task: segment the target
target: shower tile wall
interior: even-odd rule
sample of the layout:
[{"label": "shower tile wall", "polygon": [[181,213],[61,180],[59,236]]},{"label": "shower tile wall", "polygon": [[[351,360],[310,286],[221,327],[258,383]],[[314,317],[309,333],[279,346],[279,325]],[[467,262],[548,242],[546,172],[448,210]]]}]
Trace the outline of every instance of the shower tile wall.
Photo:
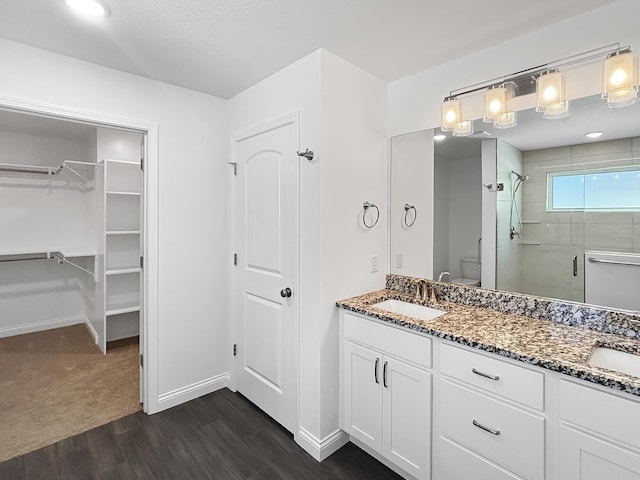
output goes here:
[{"label": "shower tile wall", "polygon": [[[497,181],[504,184],[504,191],[496,193],[497,197],[497,250],[496,259],[497,263],[496,274],[496,289],[516,292],[523,292],[523,278],[521,265],[523,249],[532,248],[527,246],[522,246],[519,239],[511,240],[509,236],[509,224],[513,181],[515,177],[510,173],[517,170],[520,174],[523,170],[523,153],[516,148],[498,139],[497,144]],[[523,203],[523,186],[516,193],[516,199],[520,207]],[[514,223],[516,218],[514,210]]]},{"label": "shower tile wall", "polygon": [[[640,163],[640,136],[632,139],[625,139],[523,152],[523,172],[531,178],[523,184],[523,198],[522,207],[524,224],[522,241],[541,244],[522,247],[522,290],[531,294],[584,302],[584,250],[597,250],[631,252],[640,252],[640,212],[546,212],[546,176],[548,172],[624,166]],[[578,276],[574,277],[572,273],[572,259],[575,254],[578,258]]]}]

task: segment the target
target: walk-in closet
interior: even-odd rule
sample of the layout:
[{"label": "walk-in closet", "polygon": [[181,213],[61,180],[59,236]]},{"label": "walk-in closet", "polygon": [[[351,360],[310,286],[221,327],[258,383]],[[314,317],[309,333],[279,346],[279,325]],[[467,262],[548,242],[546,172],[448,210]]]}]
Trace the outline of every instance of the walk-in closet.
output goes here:
[{"label": "walk-in closet", "polygon": [[[110,421],[140,408],[141,398],[138,359],[142,321],[144,231],[143,227],[145,134],[137,132],[76,122],[21,112],[0,110],[0,385],[4,393],[0,399],[3,415],[33,419],[36,412],[54,406],[55,411],[44,415],[59,423],[70,419],[71,430],[95,426],[90,422]],[[13,440],[19,446],[34,439],[20,439],[22,425],[14,425]],[[40,436],[44,429],[60,429],[46,424],[33,426]],[[85,398],[68,398],[74,391]],[[84,425],[78,419],[83,415],[89,423]]]}]

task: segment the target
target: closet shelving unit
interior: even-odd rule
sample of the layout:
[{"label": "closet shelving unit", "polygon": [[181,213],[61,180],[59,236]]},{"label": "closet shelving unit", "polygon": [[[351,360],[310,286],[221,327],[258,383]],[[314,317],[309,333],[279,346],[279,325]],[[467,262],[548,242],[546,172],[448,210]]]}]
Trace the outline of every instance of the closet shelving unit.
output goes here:
[{"label": "closet shelving unit", "polygon": [[[44,176],[50,181],[61,175],[65,175],[66,180],[78,183],[85,189],[90,189],[96,163],[71,160],[66,160],[54,167],[36,165],[0,163],[0,175],[8,174],[12,176],[24,175],[28,177],[40,177]],[[96,253],[85,251],[64,251],[23,252],[0,252],[0,263],[5,262],[41,260],[55,260],[60,264],[67,264],[92,276],[95,280],[96,276],[95,263],[93,271],[78,264],[74,259],[91,258],[95,261]]]},{"label": "closet shelving unit", "polygon": [[101,230],[98,235],[98,260],[102,274],[97,281],[97,305],[101,306],[98,313],[103,312],[105,334],[102,338],[100,348],[106,351],[106,342],[138,335],[141,304],[141,256],[142,234],[141,226],[142,198],[142,174],[140,163],[113,159],[105,159],[98,162],[98,168],[96,174],[96,188],[100,210],[102,214]]}]

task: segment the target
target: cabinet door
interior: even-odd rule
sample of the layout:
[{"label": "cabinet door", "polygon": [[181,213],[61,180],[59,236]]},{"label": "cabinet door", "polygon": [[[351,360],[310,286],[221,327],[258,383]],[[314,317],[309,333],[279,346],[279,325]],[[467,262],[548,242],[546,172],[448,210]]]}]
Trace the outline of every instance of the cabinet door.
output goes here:
[{"label": "cabinet door", "polygon": [[376,352],[345,340],[344,353],[344,406],[344,429],[351,435],[377,451],[381,451],[382,443],[382,355]]},{"label": "cabinet door", "polygon": [[563,424],[559,430],[559,442],[556,457],[556,478],[564,480],[640,480],[640,455],[635,452],[628,450],[598,438],[575,430]]},{"label": "cabinet door", "polygon": [[430,475],[431,405],[431,374],[423,370],[416,368],[396,359],[384,357],[382,367],[383,399],[383,455],[390,460],[418,479],[428,479]]}]

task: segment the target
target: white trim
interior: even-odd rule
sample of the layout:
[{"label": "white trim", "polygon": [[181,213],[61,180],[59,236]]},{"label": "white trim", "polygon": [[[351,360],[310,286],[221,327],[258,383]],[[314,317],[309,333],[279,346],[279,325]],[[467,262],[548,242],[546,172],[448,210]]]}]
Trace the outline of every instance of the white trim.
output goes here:
[{"label": "white trim", "polygon": [[159,340],[158,317],[159,291],[158,269],[159,255],[158,251],[159,188],[158,168],[159,164],[159,127],[156,122],[117,117],[87,110],[73,108],[42,102],[38,102],[25,99],[0,96],[0,109],[22,112],[108,127],[135,131],[146,134],[147,151],[144,174],[145,188],[144,215],[145,229],[145,242],[143,255],[145,256],[144,280],[145,286],[142,300],[144,316],[142,322],[144,330],[143,341],[140,347],[145,356],[145,367],[143,371],[143,408],[146,413],[154,413],[158,411],[159,374]]},{"label": "white trim", "polygon": [[9,337],[17,335],[42,331],[57,328],[86,323],[86,316],[81,315],[72,316],[59,318],[26,324],[24,324],[8,327],[0,328],[0,338]]},{"label": "white trim", "polygon": [[295,438],[296,442],[308,453],[315,459],[320,462],[327,458],[347,443],[349,442],[350,438],[344,431],[338,429],[321,439],[319,439],[301,426]]},{"label": "white trim", "polygon": [[214,377],[183,387],[174,390],[158,396],[158,412],[181,404],[229,386],[231,378],[230,373],[224,373]]},{"label": "white trim", "polygon": [[99,336],[93,325],[85,315],[84,320],[85,325],[89,332],[92,336],[97,346],[99,343]]}]

